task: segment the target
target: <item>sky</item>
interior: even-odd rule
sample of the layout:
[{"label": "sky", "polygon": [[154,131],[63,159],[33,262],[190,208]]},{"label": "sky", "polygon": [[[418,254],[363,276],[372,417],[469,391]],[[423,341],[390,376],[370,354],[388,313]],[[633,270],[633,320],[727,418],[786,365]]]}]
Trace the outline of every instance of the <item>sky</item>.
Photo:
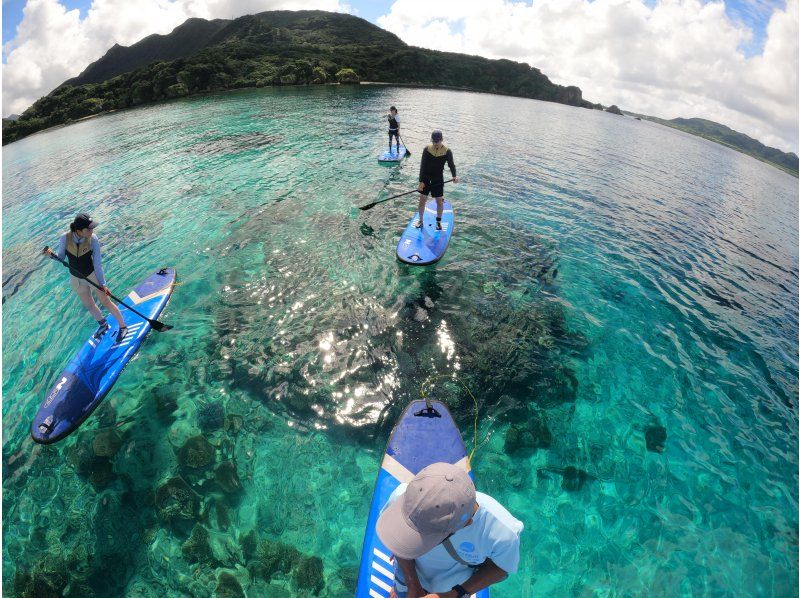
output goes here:
[{"label": "sky", "polygon": [[699,117],[715,120],[781,150],[798,152],[798,0],[532,0],[192,0],[2,0],[3,41],[2,114],[19,113],[67,79],[80,73],[114,44],[129,45],[152,33],[166,34],[189,17],[228,18],[274,9],[318,9],[352,13],[392,32],[411,45],[526,62],[538,68],[557,84],[579,86],[587,100],[664,118]]}]

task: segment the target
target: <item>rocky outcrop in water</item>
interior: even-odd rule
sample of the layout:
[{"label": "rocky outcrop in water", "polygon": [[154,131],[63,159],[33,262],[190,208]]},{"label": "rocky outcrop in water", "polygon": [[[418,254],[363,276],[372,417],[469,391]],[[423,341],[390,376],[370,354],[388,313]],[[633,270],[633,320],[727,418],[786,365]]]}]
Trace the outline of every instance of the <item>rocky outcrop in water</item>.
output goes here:
[{"label": "rocky outcrop in water", "polygon": [[662,426],[651,426],[646,429],[645,433],[646,447],[648,451],[660,453],[664,451],[667,437],[666,429]]},{"label": "rocky outcrop in water", "polygon": [[178,455],[179,464],[183,467],[191,469],[200,469],[205,468],[212,464],[215,456],[215,449],[203,435],[197,435],[188,439],[180,449]]},{"label": "rocky outcrop in water", "polygon": [[207,434],[223,428],[225,420],[225,413],[223,405],[218,401],[208,401],[201,404],[198,413],[198,424],[203,433]]},{"label": "rocky outcrop in water", "polygon": [[198,523],[193,528],[190,536],[181,548],[183,554],[189,562],[196,562],[209,563],[213,564],[215,560],[209,544],[209,534],[207,529]]},{"label": "rocky outcrop in water", "polygon": [[513,454],[526,449],[530,449],[549,448],[552,441],[552,435],[546,424],[545,420],[537,414],[533,414],[528,421],[524,420],[518,424],[513,424],[507,429],[505,439],[504,449],[507,454]]},{"label": "rocky outcrop in water", "polygon": [[107,429],[98,431],[92,443],[92,448],[95,455],[99,457],[113,457],[118,451],[122,444],[122,440],[118,433],[113,429]]},{"label": "rocky outcrop in water", "polygon": [[157,489],[155,496],[155,505],[162,520],[168,522],[175,520],[194,520],[198,512],[199,503],[198,496],[187,483],[186,481],[179,477],[172,477]]},{"label": "rocky outcrop in water", "polygon": [[223,491],[228,494],[236,493],[242,490],[242,484],[239,478],[237,469],[234,461],[224,461],[217,466],[214,471],[215,479]]}]

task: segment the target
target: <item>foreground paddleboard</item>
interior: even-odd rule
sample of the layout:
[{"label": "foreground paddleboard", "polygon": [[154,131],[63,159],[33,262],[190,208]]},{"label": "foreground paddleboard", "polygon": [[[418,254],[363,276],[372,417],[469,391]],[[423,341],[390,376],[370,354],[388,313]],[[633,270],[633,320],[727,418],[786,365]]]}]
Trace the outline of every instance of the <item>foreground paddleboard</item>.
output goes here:
[{"label": "foreground paddleboard", "polygon": [[[108,315],[110,329],[98,340],[91,337],[62,373],[42,404],[32,423],[31,436],[38,443],[49,444],[59,441],[77,429],[92,413],[108,393],[124,368],[138,350],[151,328],[149,322],[120,305],[120,310],[128,327],[128,333],[119,344],[115,342],[119,326],[115,319]],[[151,319],[157,319],[167,304],[175,284],[176,272],[174,268],[166,268],[146,278],[124,301]]]},{"label": "foreground paddleboard", "polygon": [[402,262],[415,265],[426,265],[434,263],[441,259],[446,251],[453,231],[454,223],[454,217],[452,205],[448,201],[444,200],[441,231],[436,231],[436,201],[430,198],[426,204],[423,227],[419,229],[414,226],[418,218],[418,213],[415,213],[397,244],[397,256]]},{"label": "foreground paddleboard", "polygon": [[[375,486],[363,545],[357,585],[356,598],[385,598],[389,596],[394,581],[393,556],[380,540],[375,530],[379,515],[394,490],[402,483],[409,483],[416,474],[430,464],[444,462],[459,465],[469,472],[470,468],[466,451],[461,435],[446,406],[438,401],[431,401],[434,413],[426,412],[426,401],[418,400],[412,402],[405,410],[390,436]],[[489,590],[485,589],[472,596],[479,598],[489,598]]]},{"label": "foreground paddleboard", "polygon": [[399,151],[386,151],[379,155],[378,160],[380,162],[399,162],[406,156],[407,152],[406,148],[404,146],[400,146]]}]

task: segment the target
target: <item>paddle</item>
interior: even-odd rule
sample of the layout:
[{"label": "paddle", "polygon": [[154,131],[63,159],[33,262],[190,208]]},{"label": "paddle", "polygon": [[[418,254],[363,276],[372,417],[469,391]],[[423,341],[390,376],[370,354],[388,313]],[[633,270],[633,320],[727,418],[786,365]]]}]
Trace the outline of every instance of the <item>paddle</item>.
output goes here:
[{"label": "paddle", "polygon": [[[419,192],[417,188],[413,190],[402,193],[371,203],[364,206],[360,206],[359,209],[365,211],[370,209],[376,205],[399,197],[407,195],[412,193]],[[443,183],[448,183],[452,181],[452,179],[447,180]]]},{"label": "paddle", "polygon": [[410,157],[412,155],[407,145],[399,134],[399,131],[398,134],[398,138],[406,149],[406,155]]},{"label": "paddle", "polygon": [[[139,316],[148,321],[153,329],[160,332],[172,329],[173,326],[163,323],[157,320],[151,319],[146,316],[125,303],[113,294],[108,295],[118,303]],[[50,258],[59,262],[70,270],[73,275],[77,277],[85,280],[100,291],[105,292],[103,288],[93,282],[70,266],[66,260],[59,259],[46,245],[45,250]]]}]

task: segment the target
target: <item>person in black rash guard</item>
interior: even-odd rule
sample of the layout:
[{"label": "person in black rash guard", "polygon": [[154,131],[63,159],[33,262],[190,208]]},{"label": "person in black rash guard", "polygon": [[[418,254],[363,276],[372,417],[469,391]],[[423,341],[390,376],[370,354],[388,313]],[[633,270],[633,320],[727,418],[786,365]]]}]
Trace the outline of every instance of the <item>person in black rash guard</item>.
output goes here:
[{"label": "person in black rash guard", "polygon": [[391,106],[387,117],[389,124],[389,129],[388,133],[389,137],[389,153],[392,153],[392,138],[395,138],[397,149],[397,153],[399,153],[399,140],[400,118],[397,110],[395,106]]},{"label": "person in black rash guard", "polygon": [[431,136],[432,143],[423,150],[420,168],[418,190],[420,194],[419,205],[419,219],[415,225],[418,228],[422,228],[426,202],[429,194],[437,201],[436,230],[442,230],[441,223],[443,208],[443,192],[444,184],[443,175],[445,163],[449,167],[454,182],[458,183],[452,151],[443,144],[443,136],[441,131],[435,129]]}]

